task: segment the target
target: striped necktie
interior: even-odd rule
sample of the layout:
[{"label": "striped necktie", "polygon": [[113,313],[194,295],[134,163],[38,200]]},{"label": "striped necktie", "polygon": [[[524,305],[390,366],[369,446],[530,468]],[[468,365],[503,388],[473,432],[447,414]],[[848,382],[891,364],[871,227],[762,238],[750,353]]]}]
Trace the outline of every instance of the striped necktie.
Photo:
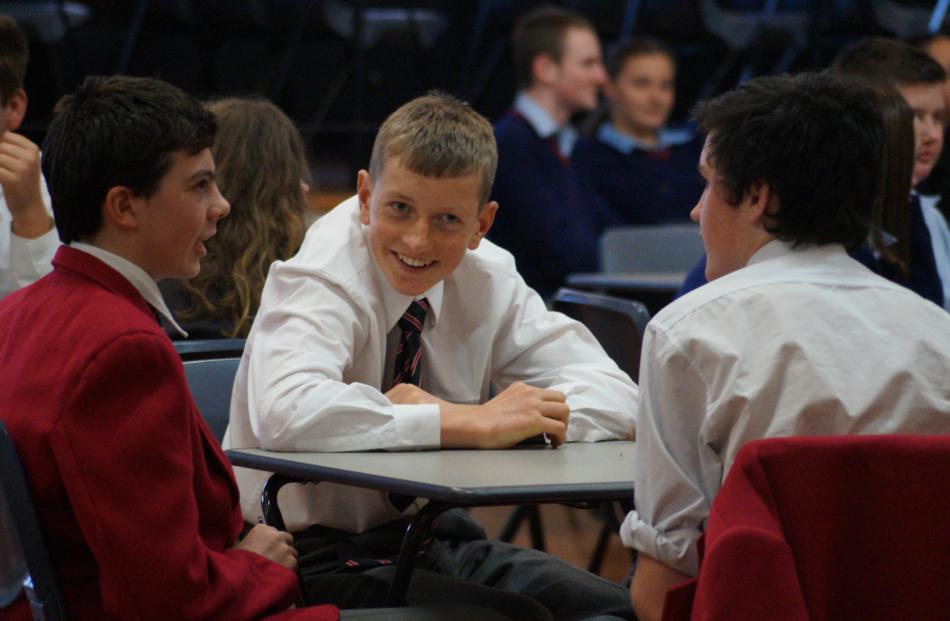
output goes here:
[{"label": "striped necktie", "polygon": [[401,332],[400,342],[397,350],[394,367],[393,386],[404,383],[420,385],[422,348],[421,343],[421,334],[427,314],[430,308],[428,301],[424,299],[413,301],[398,322]]}]

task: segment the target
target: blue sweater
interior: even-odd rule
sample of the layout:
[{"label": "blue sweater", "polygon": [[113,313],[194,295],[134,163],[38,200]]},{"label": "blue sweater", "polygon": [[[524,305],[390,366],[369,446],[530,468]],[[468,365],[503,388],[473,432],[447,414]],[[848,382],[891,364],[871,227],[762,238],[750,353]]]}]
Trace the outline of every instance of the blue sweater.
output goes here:
[{"label": "blue sweater", "polygon": [[634,147],[620,150],[619,146],[600,139],[581,140],[574,149],[572,159],[581,182],[592,188],[600,200],[611,209],[623,225],[646,225],[689,220],[689,214],[703,192],[704,181],[696,170],[704,140],[694,134],[691,139],[654,151]]},{"label": "blue sweater", "polygon": [[580,183],[570,162],[564,159],[550,142],[540,137],[529,123],[517,112],[511,110],[497,122],[495,132],[499,156],[498,167],[491,197],[500,204],[489,238],[513,254],[519,271],[529,285],[546,296],[561,286],[569,273],[596,271],[598,237],[610,219],[609,214]]}]

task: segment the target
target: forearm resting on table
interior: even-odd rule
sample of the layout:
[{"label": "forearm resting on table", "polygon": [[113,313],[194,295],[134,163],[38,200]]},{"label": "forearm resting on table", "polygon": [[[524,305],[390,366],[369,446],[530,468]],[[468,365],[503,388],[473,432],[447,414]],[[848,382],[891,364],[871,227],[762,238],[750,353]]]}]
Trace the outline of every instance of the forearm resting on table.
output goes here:
[{"label": "forearm resting on table", "polygon": [[415,386],[399,384],[385,394],[394,403],[434,403],[440,405],[440,443],[443,448],[472,448],[493,449],[508,448],[528,438],[545,433],[556,448],[565,441],[569,412],[565,395],[558,391],[534,387],[517,381],[485,404],[477,405],[455,404],[436,397]]}]

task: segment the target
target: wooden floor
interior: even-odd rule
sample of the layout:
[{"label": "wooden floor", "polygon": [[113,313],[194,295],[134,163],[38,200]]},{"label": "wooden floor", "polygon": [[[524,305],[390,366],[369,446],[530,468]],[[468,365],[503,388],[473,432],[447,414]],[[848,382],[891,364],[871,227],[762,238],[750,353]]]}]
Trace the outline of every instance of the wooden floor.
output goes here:
[{"label": "wooden floor", "polygon": [[[586,569],[601,529],[601,522],[597,514],[591,511],[558,505],[550,504],[541,506],[542,522],[545,534],[545,540],[548,552],[562,559]],[[630,551],[623,546],[618,535],[614,533],[611,538],[600,574],[605,578],[619,582],[627,575],[631,565]],[[512,510],[512,507],[488,507],[471,509],[470,513],[484,526],[490,538],[498,536]],[[527,547],[531,545],[526,523],[517,534],[513,543]]]}]

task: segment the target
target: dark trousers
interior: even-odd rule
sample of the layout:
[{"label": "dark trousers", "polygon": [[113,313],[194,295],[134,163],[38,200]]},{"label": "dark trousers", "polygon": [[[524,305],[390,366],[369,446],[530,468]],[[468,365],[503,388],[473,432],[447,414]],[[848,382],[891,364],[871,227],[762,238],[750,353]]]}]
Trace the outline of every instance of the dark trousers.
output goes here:
[{"label": "dark trousers", "polygon": [[[501,541],[486,539],[484,531],[464,510],[454,509],[441,515],[418,557],[407,594],[407,603],[411,605],[470,604],[494,609],[513,619],[584,619],[601,616],[634,619],[627,589],[539,551],[521,548]],[[394,574],[394,565],[408,520],[398,520],[358,535],[316,526],[295,535],[304,594],[308,603],[332,603],[344,608],[386,606],[389,582]]]}]

